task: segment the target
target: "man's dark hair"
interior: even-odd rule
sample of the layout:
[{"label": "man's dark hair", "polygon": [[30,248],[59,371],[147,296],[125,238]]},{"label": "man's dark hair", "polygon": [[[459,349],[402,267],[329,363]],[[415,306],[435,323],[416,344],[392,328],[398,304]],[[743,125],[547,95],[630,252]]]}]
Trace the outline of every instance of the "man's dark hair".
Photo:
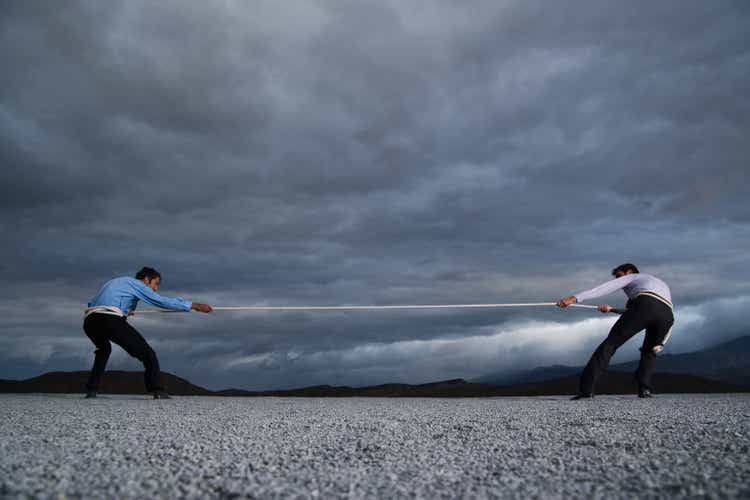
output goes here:
[{"label": "man's dark hair", "polygon": [[631,271],[634,273],[639,273],[638,269],[634,264],[630,263],[626,263],[621,265],[620,265],[613,269],[612,271],[612,275],[614,276],[619,272],[628,273],[626,272]]},{"label": "man's dark hair", "polygon": [[135,278],[142,281],[145,277],[151,280],[157,277],[161,279],[160,273],[153,268],[149,267],[144,267],[136,273]]}]

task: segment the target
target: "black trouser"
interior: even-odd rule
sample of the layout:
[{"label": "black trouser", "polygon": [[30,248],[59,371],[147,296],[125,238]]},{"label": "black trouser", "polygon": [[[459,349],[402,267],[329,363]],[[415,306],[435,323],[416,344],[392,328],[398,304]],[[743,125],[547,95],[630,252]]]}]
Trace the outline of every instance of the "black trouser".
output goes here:
[{"label": "black trouser", "polygon": [[154,351],[136,329],[129,325],[125,317],[99,313],[91,313],[84,321],[83,328],[86,334],[97,348],[95,352],[95,359],[86,388],[93,391],[97,391],[111,351],[111,341],[123,348],[129,355],[138,359],[142,362],[145,368],[145,384],[147,392],[153,392],[162,389],[160,382],[160,372],[158,360]]},{"label": "black trouser", "polygon": [[654,348],[663,345],[674,322],[672,309],[664,303],[657,299],[646,295],[640,295],[628,302],[628,308],[611,329],[608,336],[593,353],[581,376],[579,388],[579,394],[592,394],[597,379],[607,368],[611,358],[617,349],[633,336],[642,330],[646,330],[645,337],[642,345],[640,362],[635,377],[641,388],[650,389],[650,382],[654,369],[656,354]]}]

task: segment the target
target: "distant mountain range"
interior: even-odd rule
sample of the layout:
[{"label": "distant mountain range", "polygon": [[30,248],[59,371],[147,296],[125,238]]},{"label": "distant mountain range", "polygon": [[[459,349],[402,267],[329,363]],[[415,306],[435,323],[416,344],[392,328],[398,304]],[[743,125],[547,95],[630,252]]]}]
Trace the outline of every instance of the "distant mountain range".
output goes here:
[{"label": "distant mountain range", "polygon": [[[400,384],[388,384],[356,388],[351,387],[322,385],[298,389],[269,391],[251,391],[235,390],[217,391],[215,395],[234,396],[316,397],[482,397],[505,396],[534,396],[575,394],[578,386],[578,375],[539,382],[510,385],[494,385],[469,382],[462,379],[457,379],[418,385]],[[654,378],[654,385],[661,393],[712,393],[749,392],[750,388],[743,387],[685,374],[658,373]],[[597,384],[597,394],[633,394],[637,391],[631,373],[609,372]]]},{"label": "distant mountain range", "polygon": [[[89,375],[89,371],[74,371],[72,372],[49,372],[39,376],[20,381],[0,379],[0,393],[78,393],[85,392],[85,385]],[[123,371],[107,371],[103,374],[100,393],[119,394],[135,394],[144,393],[143,372]],[[162,372],[162,383],[168,388],[170,393],[177,395],[213,395],[212,391],[193,384],[186,380],[166,372]]]},{"label": "distant mountain range", "polygon": [[[562,395],[575,393],[581,368],[565,366],[551,366],[509,375],[488,376],[469,382],[459,379],[417,385],[403,384],[387,384],[364,387],[356,387],[323,385],[287,390],[253,391],[234,389],[211,391],[167,372],[162,372],[162,383],[171,394],[182,395],[255,397],[260,396],[295,397],[471,397]],[[657,393],[707,393],[750,392],[750,335],[705,350],[691,353],[660,356],[657,367],[660,371],[655,374],[653,384]],[[0,393],[83,393],[88,371],[51,372],[25,380],[0,380]],[[633,394],[636,390],[632,373],[637,365],[635,361],[613,366],[597,383],[597,394]],[[104,374],[100,392],[112,394],[144,394],[142,372],[109,371]]]},{"label": "distant mountain range", "polygon": [[[750,336],[744,336],[703,350],[680,354],[662,354],[658,356],[656,365],[657,371],[677,374],[688,374],[750,388]],[[554,365],[511,373],[500,373],[490,374],[471,380],[476,383],[495,385],[511,385],[541,382],[580,374],[584,367]],[[628,362],[611,365],[609,370],[632,373],[637,369],[638,359]]]},{"label": "distant mountain range", "polygon": [[[249,391],[238,389],[212,391],[195,385],[181,378],[166,372],[162,372],[162,382],[170,394],[183,395],[252,397],[266,396],[283,397],[474,397],[562,395],[575,393],[578,382],[578,375],[543,381],[502,386],[468,382],[462,379],[457,379],[417,385],[403,384],[387,384],[364,387],[356,387],[323,385],[287,390]],[[88,371],[52,372],[23,381],[0,380],[0,393],[83,393]],[[654,384],[659,393],[709,393],[748,392],[748,388],[685,374],[660,373],[655,376]],[[100,392],[104,394],[144,394],[142,372],[111,371],[104,374]],[[632,394],[636,391],[631,373],[609,372],[597,384],[597,394]]]}]

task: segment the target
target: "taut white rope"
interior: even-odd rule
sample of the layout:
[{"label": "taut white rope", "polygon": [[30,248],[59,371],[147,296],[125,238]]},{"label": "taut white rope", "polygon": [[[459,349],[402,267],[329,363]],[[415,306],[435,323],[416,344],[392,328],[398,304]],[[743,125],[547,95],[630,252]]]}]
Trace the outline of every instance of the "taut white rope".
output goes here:
[{"label": "taut white rope", "polygon": [[[327,311],[368,310],[393,310],[418,309],[485,308],[539,307],[544,306],[556,306],[557,302],[540,302],[538,303],[500,303],[478,304],[436,304],[414,305],[366,305],[358,306],[354,305],[348,306],[222,306],[212,307],[216,311]],[[136,314],[164,312],[182,312],[184,311],[156,310],[148,310],[138,311]],[[567,307],[589,308],[596,309],[596,305],[572,304]]]}]

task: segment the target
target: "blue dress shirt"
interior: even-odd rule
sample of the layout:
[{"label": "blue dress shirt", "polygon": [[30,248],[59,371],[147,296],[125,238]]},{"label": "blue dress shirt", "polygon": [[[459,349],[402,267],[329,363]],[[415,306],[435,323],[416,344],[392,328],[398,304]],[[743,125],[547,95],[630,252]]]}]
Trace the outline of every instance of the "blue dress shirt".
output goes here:
[{"label": "blue dress shirt", "polygon": [[130,277],[117,277],[104,284],[93,298],[88,303],[88,307],[105,306],[117,307],[126,315],[136,308],[138,301],[142,300],[156,307],[173,310],[190,311],[193,303],[182,298],[170,298],[161,296],[146,285],[143,281]]}]

